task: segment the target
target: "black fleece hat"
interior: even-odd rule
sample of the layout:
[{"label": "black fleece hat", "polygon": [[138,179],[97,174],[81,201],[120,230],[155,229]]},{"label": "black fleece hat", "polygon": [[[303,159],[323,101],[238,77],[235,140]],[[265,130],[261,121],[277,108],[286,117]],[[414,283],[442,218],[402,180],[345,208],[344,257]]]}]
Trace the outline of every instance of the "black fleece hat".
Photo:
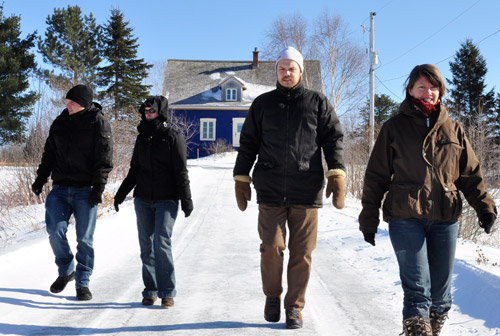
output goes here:
[{"label": "black fleece hat", "polygon": [[68,91],[66,95],[66,99],[69,99],[77,103],[83,107],[87,109],[88,108],[92,105],[93,98],[93,94],[92,90],[89,86],[81,84],[75,86]]}]

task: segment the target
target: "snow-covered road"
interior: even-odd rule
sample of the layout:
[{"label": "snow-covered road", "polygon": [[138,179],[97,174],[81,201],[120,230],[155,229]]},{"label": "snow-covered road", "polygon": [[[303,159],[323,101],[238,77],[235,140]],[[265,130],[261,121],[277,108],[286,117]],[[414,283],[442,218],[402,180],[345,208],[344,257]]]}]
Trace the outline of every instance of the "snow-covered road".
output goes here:
[{"label": "snow-covered road", "polygon": [[[7,247],[0,254],[0,335],[159,335],[168,331],[168,335],[289,335],[293,333],[304,335],[361,335],[378,336],[397,335],[401,330],[401,312],[402,297],[395,259],[385,230],[380,231],[375,249],[364,242],[357,228],[358,201],[348,199],[346,209],[339,211],[327,203],[320,211],[320,225],[317,250],[313,253],[313,270],[306,298],[306,307],[303,312],[304,328],[298,331],[285,330],[283,315],[280,323],[267,323],[263,318],[264,296],[261,291],[259,242],[256,226],[257,206],[253,198],[245,212],[240,212],[235,204],[231,164],[217,167],[203,166],[190,166],[190,175],[195,209],[190,218],[185,219],[181,211],[175,227],[173,241],[178,293],[173,309],[162,309],[158,303],[152,307],[141,306],[142,279],[133,203],[127,200],[117,213],[111,209],[99,218],[95,238],[96,263],[90,287],[94,297],[92,301],[80,302],[75,299],[74,281],[60,294],[54,295],[47,290],[57,275],[56,268],[46,235]],[[467,315],[460,312],[468,308],[455,306],[450,320],[441,335],[500,335],[500,315],[483,315],[490,318],[486,322],[472,312]],[[490,293],[476,299],[484,306],[488,295],[493,295],[497,300],[487,312],[499,313],[500,280],[499,285],[489,284]],[[500,279],[498,275],[487,273],[479,279]],[[75,245],[74,231],[72,227],[68,235],[71,244]]]}]

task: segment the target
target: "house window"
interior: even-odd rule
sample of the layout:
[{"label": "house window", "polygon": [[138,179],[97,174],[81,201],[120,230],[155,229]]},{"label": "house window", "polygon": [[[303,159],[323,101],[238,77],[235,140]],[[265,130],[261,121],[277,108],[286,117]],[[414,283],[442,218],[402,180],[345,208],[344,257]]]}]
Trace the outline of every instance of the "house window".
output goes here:
[{"label": "house window", "polygon": [[215,118],[203,118],[205,119],[200,119],[200,140],[203,141],[214,141],[216,138],[215,130],[216,120]]},{"label": "house window", "polygon": [[235,88],[230,88],[226,89],[226,101],[237,101],[237,89]]}]

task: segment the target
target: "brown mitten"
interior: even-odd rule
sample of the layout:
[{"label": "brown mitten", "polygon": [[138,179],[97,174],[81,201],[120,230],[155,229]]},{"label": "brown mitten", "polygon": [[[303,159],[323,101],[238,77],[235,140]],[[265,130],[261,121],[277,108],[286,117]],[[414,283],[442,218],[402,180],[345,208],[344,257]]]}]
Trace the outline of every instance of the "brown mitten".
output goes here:
[{"label": "brown mitten", "polygon": [[247,207],[247,203],[251,198],[251,190],[250,186],[251,178],[248,176],[244,176],[238,175],[234,176],[235,184],[235,194],[237,202],[238,207],[241,211],[245,211]]},{"label": "brown mitten", "polygon": [[332,203],[335,208],[340,209],[344,208],[345,202],[345,172],[340,169],[332,169],[327,172],[326,176],[328,180],[326,190],[326,199],[332,194]]}]

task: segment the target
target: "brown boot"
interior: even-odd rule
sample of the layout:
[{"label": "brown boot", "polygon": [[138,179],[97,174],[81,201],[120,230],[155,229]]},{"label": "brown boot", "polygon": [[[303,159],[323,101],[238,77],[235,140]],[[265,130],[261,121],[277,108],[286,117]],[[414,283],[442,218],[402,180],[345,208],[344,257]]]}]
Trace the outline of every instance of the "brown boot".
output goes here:
[{"label": "brown boot", "polygon": [[432,329],[430,323],[428,319],[421,316],[417,316],[410,318],[403,320],[403,325],[404,331],[399,335],[412,336],[433,336]]},{"label": "brown boot", "polygon": [[445,321],[448,317],[447,313],[441,314],[440,314],[435,311],[431,310],[430,313],[430,322],[432,329],[433,336],[439,336],[442,329],[444,325]]},{"label": "brown boot", "polygon": [[299,310],[286,310],[286,328],[289,329],[298,329],[303,327],[303,321],[301,313]]},{"label": "brown boot", "polygon": [[157,299],[158,298],[154,297],[150,296],[151,297],[144,297],[142,300],[142,305],[146,306],[150,306],[154,305],[154,304]]},{"label": "brown boot", "polygon": [[275,298],[271,298],[267,297],[266,299],[264,313],[264,317],[266,321],[271,322],[279,322],[280,318],[280,297]]},{"label": "brown boot", "polygon": [[161,303],[161,307],[164,308],[169,308],[174,306],[174,299],[172,297],[168,297],[166,298],[162,298]]}]

